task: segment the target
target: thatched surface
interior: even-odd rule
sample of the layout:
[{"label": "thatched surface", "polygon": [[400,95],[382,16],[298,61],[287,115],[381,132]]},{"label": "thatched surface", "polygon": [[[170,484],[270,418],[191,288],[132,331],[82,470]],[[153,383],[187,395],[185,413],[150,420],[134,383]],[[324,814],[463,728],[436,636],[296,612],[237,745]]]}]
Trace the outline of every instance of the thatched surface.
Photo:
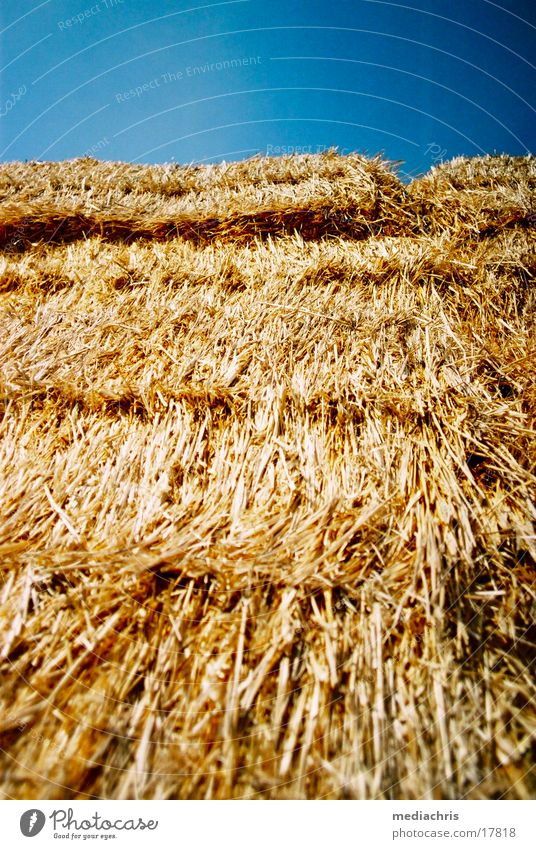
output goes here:
[{"label": "thatched surface", "polygon": [[406,191],[381,161],[352,156],[345,159],[329,154],[323,157],[303,157],[305,162],[296,163],[292,158],[272,161],[268,166],[259,159],[217,168],[126,166],[114,175],[111,164],[89,165],[93,161],[79,160],[65,166],[35,163],[19,174],[21,166],[0,168],[0,246],[12,251],[24,249],[39,241],[57,244],[97,235],[109,240],[132,241],[139,238],[159,240],[180,237],[198,244],[209,243],[217,238],[232,242],[247,241],[256,236],[281,236],[299,230],[303,238],[313,240],[329,234],[363,238],[380,231],[385,234],[409,231],[415,219],[410,213],[401,211],[409,205]]},{"label": "thatched surface", "polygon": [[2,791],[6,797],[339,798],[527,798],[534,795],[535,535],[535,160],[502,157],[450,162],[405,188],[381,161],[329,154],[198,168],[128,166],[90,161],[0,166],[0,516],[2,655]]}]

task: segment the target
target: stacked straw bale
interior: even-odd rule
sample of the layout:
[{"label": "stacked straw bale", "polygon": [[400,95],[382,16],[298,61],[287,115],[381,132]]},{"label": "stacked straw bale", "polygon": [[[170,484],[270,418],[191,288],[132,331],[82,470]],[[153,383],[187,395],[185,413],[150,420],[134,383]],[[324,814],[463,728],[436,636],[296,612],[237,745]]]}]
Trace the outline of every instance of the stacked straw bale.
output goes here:
[{"label": "stacked straw bale", "polygon": [[503,157],[453,161],[405,187],[387,162],[331,153],[201,167],[137,166],[83,160],[61,163],[10,163],[0,167],[0,323],[1,787],[5,798],[531,798],[536,789],[532,768],[536,725],[534,701],[536,460],[535,305],[536,161]]}]

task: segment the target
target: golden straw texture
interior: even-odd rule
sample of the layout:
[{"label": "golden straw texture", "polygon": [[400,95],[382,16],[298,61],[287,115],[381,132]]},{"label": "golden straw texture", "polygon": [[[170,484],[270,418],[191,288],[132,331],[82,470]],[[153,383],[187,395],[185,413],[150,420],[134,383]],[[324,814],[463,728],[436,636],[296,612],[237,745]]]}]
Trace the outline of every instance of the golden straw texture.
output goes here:
[{"label": "golden straw texture", "polygon": [[332,153],[201,167],[135,166],[86,159],[62,163],[11,163],[0,166],[0,323],[1,787],[4,798],[351,798],[386,799],[531,798],[535,792],[534,619],[536,595],[535,300],[536,160],[496,157],[448,162],[406,186],[388,162]]}]

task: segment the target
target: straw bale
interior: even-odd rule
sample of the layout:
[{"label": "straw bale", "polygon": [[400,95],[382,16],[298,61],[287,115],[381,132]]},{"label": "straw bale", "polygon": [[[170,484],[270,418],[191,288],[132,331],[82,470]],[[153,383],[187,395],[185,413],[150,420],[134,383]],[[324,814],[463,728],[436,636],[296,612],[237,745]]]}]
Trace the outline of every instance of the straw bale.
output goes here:
[{"label": "straw bale", "polygon": [[299,230],[303,237],[312,240],[328,235],[345,234],[359,239],[380,231],[389,234],[411,226],[411,214],[400,211],[407,193],[384,163],[355,156],[345,159],[327,153],[311,168],[297,167],[288,156],[278,167],[268,166],[264,175],[258,159],[217,170],[208,168],[204,179],[196,178],[199,168],[182,168],[118,166],[115,181],[111,187],[104,166],[91,171],[89,181],[86,162],[81,160],[68,164],[64,181],[59,176],[59,164],[52,163],[37,168],[33,182],[27,185],[4,167],[0,169],[0,245],[13,250],[23,250],[41,241],[51,244],[68,242],[98,234],[109,240],[130,241],[141,238],[159,240],[180,237],[198,243],[209,243],[216,239],[228,241],[251,241],[257,237],[278,236]]},{"label": "straw bale", "polygon": [[534,660],[536,469],[534,158],[455,159],[405,187],[389,162],[331,153],[209,166],[139,166],[83,160],[64,163],[11,163],[0,166],[0,555],[2,793],[7,798],[530,798],[534,796]]}]

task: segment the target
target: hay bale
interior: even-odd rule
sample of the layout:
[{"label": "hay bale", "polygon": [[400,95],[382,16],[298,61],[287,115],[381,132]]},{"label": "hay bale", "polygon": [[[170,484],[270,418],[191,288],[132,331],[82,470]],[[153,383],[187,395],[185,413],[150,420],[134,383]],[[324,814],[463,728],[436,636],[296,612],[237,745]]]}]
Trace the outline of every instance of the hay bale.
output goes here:
[{"label": "hay bale", "polygon": [[534,209],[534,160],[501,157],[453,162],[405,188],[386,162],[329,154],[201,167],[137,166],[92,162],[8,164],[0,167],[0,331],[2,630],[2,791],[14,798],[316,798],[530,798],[536,790],[530,761],[534,730],[535,445],[533,219],[514,216],[512,209]]},{"label": "hay bale", "polygon": [[39,243],[62,244],[99,235],[109,241],[162,240],[178,237],[203,245],[215,241],[250,242],[258,238],[277,237],[299,231],[304,239],[315,240],[327,235],[363,238],[378,232],[399,233],[410,228],[413,221],[411,213],[402,211],[408,193],[383,162],[354,155],[345,159],[327,153],[319,157],[298,157],[298,164],[291,156],[265,165],[258,159],[221,168],[209,167],[201,178],[198,167],[117,166],[113,184],[110,164],[103,164],[89,171],[85,159],[67,163],[62,181],[60,163],[40,163],[30,167],[25,181],[18,168],[0,167],[0,246],[12,250],[24,250]]},{"label": "hay bale", "polygon": [[496,234],[509,227],[536,229],[536,211],[534,204],[536,185],[536,161],[534,157],[487,156],[479,158],[468,158],[460,157],[435,167],[424,178],[414,181],[410,188],[410,192],[420,228],[429,233],[438,234],[446,230],[461,241],[469,239],[480,240]]}]

